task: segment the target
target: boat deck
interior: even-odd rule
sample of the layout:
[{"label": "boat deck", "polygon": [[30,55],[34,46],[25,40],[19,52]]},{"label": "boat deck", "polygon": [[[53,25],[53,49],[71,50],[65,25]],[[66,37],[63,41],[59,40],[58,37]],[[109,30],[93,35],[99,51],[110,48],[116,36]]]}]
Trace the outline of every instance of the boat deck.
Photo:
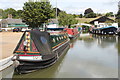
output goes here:
[{"label": "boat deck", "polygon": [[0,60],[11,56],[13,55],[13,52],[16,47],[16,46],[20,39],[23,33],[21,32],[0,32]]}]

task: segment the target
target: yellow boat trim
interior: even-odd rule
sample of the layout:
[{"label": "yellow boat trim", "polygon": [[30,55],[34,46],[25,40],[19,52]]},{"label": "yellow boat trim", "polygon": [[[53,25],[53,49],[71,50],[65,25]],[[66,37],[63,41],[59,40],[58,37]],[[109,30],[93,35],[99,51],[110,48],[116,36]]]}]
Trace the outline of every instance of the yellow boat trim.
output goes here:
[{"label": "yellow boat trim", "polygon": [[66,39],[64,42],[60,43],[57,45],[51,48],[55,48],[60,45],[61,45],[67,41]]}]

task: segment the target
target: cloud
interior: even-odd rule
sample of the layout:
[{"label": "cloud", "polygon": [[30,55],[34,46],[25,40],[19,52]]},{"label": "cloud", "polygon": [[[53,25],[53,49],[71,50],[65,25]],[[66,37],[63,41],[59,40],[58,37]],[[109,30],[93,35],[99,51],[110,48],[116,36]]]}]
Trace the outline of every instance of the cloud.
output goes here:
[{"label": "cloud", "polygon": [[17,10],[20,9],[22,9],[23,5],[23,3],[27,1],[28,0],[3,0],[1,1],[0,2],[0,8],[5,9],[9,8],[13,8]]},{"label": "cloud", "polygon": [[[55,6],[56,8],[56,1],[57,1],[57,5],[59,9],[60,8],[62,10],[66,11],[68,13],[77,14],[84,13],[84,10],[88,8],[91,8],[95,11],[93,12],[102,13],[106,13],[107,11],[111,11],[115,13],[118,11],[118,1],[120,0],[51,0],[50,1],[54,8]],[[17,10],[19,9],[23,9],[22,8],[24,4],[24,2],[29,1],[27,0],[1,0],[0,3],[0,8],[5,9],[9,8],[13,8]]]}]

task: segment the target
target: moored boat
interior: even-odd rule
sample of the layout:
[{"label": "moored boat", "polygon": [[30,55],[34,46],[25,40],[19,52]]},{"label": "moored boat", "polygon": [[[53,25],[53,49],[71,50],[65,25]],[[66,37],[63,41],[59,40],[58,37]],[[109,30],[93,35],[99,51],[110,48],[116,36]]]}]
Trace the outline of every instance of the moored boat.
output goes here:
[{"label": "moored boat", "polygon": [[18,60],[20,64],[19,65],[16,69],[17,72],[20,73],[28,73],[39,69],[48,67],[55,63],[59,58],[65,50],[69,48],[69,39],[67,35],[64,31],[56,31],[58,32],[54,31],[50,32],[51,31],[47,32],[43,32],[36,30],[30,30],[32,31],[28,31],[24,32],[23,36],[22,36],[20,41],[17,46],[14,52],[15,56],[15,57],[13,58]]},{"label": "moored boat", "polygon": [[78,37],[78,36],[80,33],[78,30],[78,28],[65,28],[64,30],[67,32],[70,39]]},{"label": "moored boat", "polygon": [[120,37],[120,28],[118,28],[117,32]]},{"label": "moored boat", "polygon": [[112,35],[117,34],[117,28],[113,26],[107,26],[109,27],[96,28],[91,29],[90,32],[94,34],[107,35]]}]

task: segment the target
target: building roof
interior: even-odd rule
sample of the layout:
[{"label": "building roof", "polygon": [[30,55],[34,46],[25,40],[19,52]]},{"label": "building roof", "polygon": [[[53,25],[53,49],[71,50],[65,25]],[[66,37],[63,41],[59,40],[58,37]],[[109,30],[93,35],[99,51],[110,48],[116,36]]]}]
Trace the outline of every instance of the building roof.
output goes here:
[{"label": "building roof", "polygon": [[22,22],[22,19],[16,19],[8,18],[6,19],[2,19],[1,22],[2,23],[15,24],[26,24]]},{"label": "building roof", "polygon": [[105,16],[103,16],[90,22],[92,24],[94,24],[95,21],[102,22],[103,23],[107,21],[108,21],[114,22],[114,20],[109,18]]}]

